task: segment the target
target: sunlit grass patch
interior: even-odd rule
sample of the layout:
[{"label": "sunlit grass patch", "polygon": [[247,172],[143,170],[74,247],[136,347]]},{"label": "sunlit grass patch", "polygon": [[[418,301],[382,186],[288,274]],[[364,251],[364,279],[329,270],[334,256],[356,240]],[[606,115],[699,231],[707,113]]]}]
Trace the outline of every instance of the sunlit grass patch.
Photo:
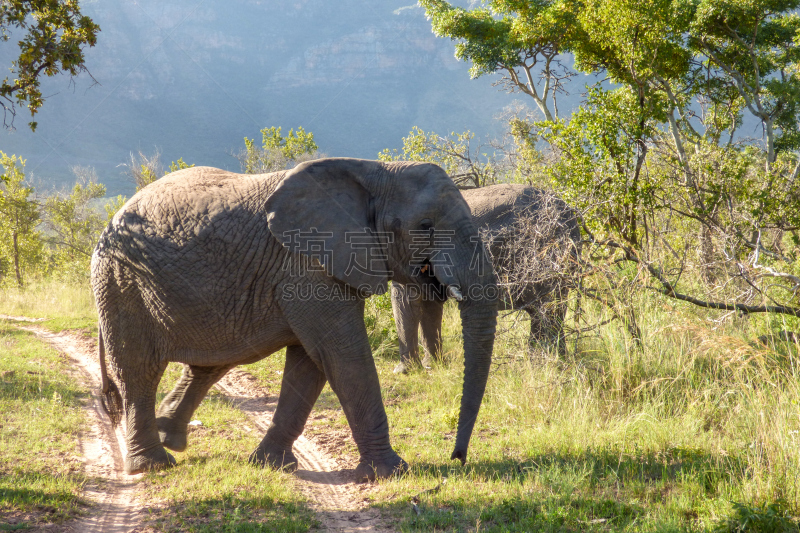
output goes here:
[{"label": "sunlit grass patch", "polygon": [[[528,354],[528,323],[515,314],[501,315],[489,384],[472,440],[466,468],[450,460],[457,425],[463,374],[463,352],[458,309],[450,303],[445,309],[444,360],[429,371],[418,368],[404,376],[391,373],[397,361],[396,332],[384,297],[367,301],[366,323],[380,380],[394,448],[413,466],[409,475],[381,482],[369,495],[400,530],[415,531],[658,531],[731,530],[748,521],[767,531],[773,522],[792,531],[800,506],[800,362],[797,346],[774,335],[762,343],[758,337],[771,331],[798,329],[793,323],[761,317],[723,320],[685,305],[651,298],[637,303],[637,319],[643,335],[641,351],[618,321],[587,334],[566,357],[542,350]],[[149,524],[162,531],[303,531],[313,526],[313,516],[297,492],[294,476],[248,466],[247,458],[263,435],[215,392],[202,404],[196,416],[204,424],[190,435],[190,447],[174,470],[146,476],[142,495],[155,501]],[[0,501],[36,501],[45,492],[52,501],[75,500],[80,480],[39,465],[44,477],[21,471],[10,479],[4,464],[25,464],[17,460],[1,464]],[[43,326],[53,328],[95,323],[93,304],[84,299],[78,310],[48,304],[45,285],[13,304],[0,297],[0,314],[57,317]],[[322,433],[335,444],[328,452],[358,457],[336,396],[326,386],[313,412],[307,434]],[[21,410],[2,404],[0,436],[3,454],[17,441],[29,457],[53,435],[69,433],[66,429],[42,431],[40,438],[16,438],[22,429],[5,421]],[[48,409],[65,404],[63,391],[54,403],[52,380],[43,374],[24,374],[24,388],[1,401],[48,402]],[[279,393],[284,363],[283,352],[246,367],[273,396]],[[32,341],[31,336],[5,328],[0,350]],[[162,396],[178,377],[178,365],[171,367],[161,386]],[[7,492],[12,485],[36,485],[36,493]],[[89,290],[51,287],[53,292],[82,294],[90,298]],[[607,320],[599,309],[586,308],[592,322]],[[48,424],[65,424],[70,416],[60,414],[47,419]],[[15,369],[1,359],[0,371]],[[59,469],[70,463],[58,460]]]},{"label": "sunlit grass patch", "polygon": [[94,299],[88,278],[82,282],[68,282],[51,279],[32,280],[22,289],[12,287],[0,288],[0,314],[33,318],[47,318],[46,326],[53,331],[60,331],[66,329],[90,329],[96,333],[97,315]]},{"label": "sunlit grass patch", "polygon": [[285,349],[283,349],[255,363],[247,365],[242,365],[241,369],[246,371],[258,379],[260,385],[268,390],[270,394],[275,395],[279,394],[285,363]]},{"label": "sunlit grass patch", "polygon": [[39,523],[60,522],[77,515],[85,504],[80,497],[86,479],[78,445],[78,437],[84,422],[81,404],[88,393],[71,379],[67,372],[68,365],[62,356],[27,332],[17,330],[4,321],[0,321],[0,523],[7,522],[13,517],[23,517],[32,524]]},{"label": "sunlit grass patch", "polygon": [[[174,454],[178,462],[176,467],[167,471],[148,474],[144,479],[140,494],[155,503],[147,521],[149,525],[160,531],[304,532],[315,524],[314,515],[299,492],[293,475],[250,465],[247,460],[262,438],[242,412],[235,408],[218,392],[212,391],[196,411],[195,418],[203,423],[189,434],[189,446],[186,452]],[[160,385],[159,401],[171,388],[180,374],[180,365],[172,364]]]},{"label": "sunlit grass patch", "polygon": [[[444,362],[427,371],[419,369],[406,375],[392,375],[393,357],[376,356],[394,448],[413,465],[409,475],[381,482],[373,503],[398,517],[401,530],[560,531],[678,531],[710,529],[737,515],[732,501],[758,506],[778,501],[796,516],[800,499],[800,456],[797,452],[800,426],[800,378],[791,346],[780,353],[752,341],[753,331],[706,322],[691,310],[662,309],[643,302],[637,311],[644,336],[644,349],[639,351],[622,326],[612,323],[580,341],[579,350],[564,357],[546,352],[527,353],[527,324],[513,315],[504,316],[498,326],[494,363],[465,468],[448,459],[454,443],[463,375],[463,355],[457,307],[449,303],[445,310]],[[414,495],[419,495],[415,511],[412,506]]]}]

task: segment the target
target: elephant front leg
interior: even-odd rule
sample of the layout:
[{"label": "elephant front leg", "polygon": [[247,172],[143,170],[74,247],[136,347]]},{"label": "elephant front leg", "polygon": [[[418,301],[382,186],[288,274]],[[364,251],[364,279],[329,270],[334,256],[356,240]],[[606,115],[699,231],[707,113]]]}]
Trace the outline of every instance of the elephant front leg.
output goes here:
[{"label": "elephant front leg", "polygon": [[348,338],[327,338],[324,343],[325,347],[320,355],[325,372],[332,389],[340,401],[359,451],[360,459],[356,472],[357,482],[371,481],[407,471],[409,466],[393,449],[390,443],[388,421],[381,395],[379,378],[365,330]]},{"label": "elephant front leg", "polygon": [[292,471],[297,469],[297,459],[292,452],[293,443],[301,435],[309,415],[326,382],[325,375],[311,359],[302,346],[288,346],[286,352],[286,359],[279,399],[271,425],[259,446],[250,456],[250,463],[272,466],[276,468],[286,468]]},{"label": "elephant front leg", "polygon": [[429,300],[422,302],[421,324],[422,334],[422,342],[426,352],[426,355],[422,362],[423,367],[430,368],[432,361],[441,361],[442,341],[441,333],[444,302],[436,300]]},{"label": "elephant front leg", "polygon": [[337,360],[334,365],[326,366],[326,371],[332,388],[339,399],[344,411],[360,454],[360,460],[356,470],[357,482],[371,481],[407,471],[409,466],[393,449],[390,444],[388,422],[381,395],[377,371],[365,336],[365,345],[362,356],[347,358],[346,362]]},{"label": "elephant front leg", "polygon": [[418,299],[410,297],[406,287],[399,283],[393,283],[391,296],[394,317],[398,335],[400,362],[394,369],[393,373],[406,373],[414,364],[419,362],[419,344],[418,331],[420,322],[421,308]]},{"label": "elephant front leg", "polygon": [[[325,376],[342,406],[360,454],[360,462],[356,470],[357,481],[373,480],[377,477],[385,477],[408,470],[408,465],[392,448],[390,443],[387,418],[381,395],[379,379],[364,322],[364,301],[340,301],[330,299],[313,301],[304,306],[290,302],[284,308],[288,321],[311,359],[321,365]],[[292,435],[300,433],[313,401],[297,406],[296,423]],[[287,419],[282,425],[288,426],[292,419],[292,412],[286,409]],[[287,387],[285,382],[281,392],[282,399]]]},{"label": "elephant front leg", "polygon": [[232,366],[228,365],[208,367],[189,365],[184,365],[182,376],[174,388],[163,400],[157,412],[156,418],[160,439],[165,448],[180,452],[184,451],[187,445],[187,427],[195,411],[212,386],[228,372]]}]

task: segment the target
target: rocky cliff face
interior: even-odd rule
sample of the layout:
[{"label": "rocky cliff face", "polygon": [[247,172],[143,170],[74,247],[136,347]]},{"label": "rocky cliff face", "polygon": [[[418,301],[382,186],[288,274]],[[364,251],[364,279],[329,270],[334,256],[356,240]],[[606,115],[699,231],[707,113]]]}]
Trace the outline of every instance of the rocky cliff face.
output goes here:
[{"label": "rocky cliff face", "polygon": [[[358,79],[369,80],[381,83],[391,80],[400,83],[412,77],[421,70],[441,70],[452,71],[461,69],[453,54],[452,46],[443,46],[443,42],[432,34],[429,27],[419,23],[418,17],[408,14],[402,18],[391,19],[385,26],[369,25],[328,41],[308,47],[303,53],[292,58],[271,77],[269,86],[274,89],[345,83]],[[418,8],[411,13],[420,14]]]},{"label": "rocky cliff face", "polygon": [[[0,150],[22,155],[41,182],[65,183],[71,180],[70,165],[93,165],[112,193],[130,194],[133,188],[122,176],[129,151],[159,149],[167,161],[181,157],[190,162],[238,170],[238,164],[230,153],[243,147],[243,136],[256,137],[260,128],[273,125],[288,128],[301,126],[313,132],[321,149],[329,155],[374,158],[382,148],[397,147],[413,125],[442,132],[469,128],[482,134],[494,133],[498,126],[492,118],[513,98],[492,88],[490,79],[469,80],[468,66],[454,59],[452,41],[435,38],[421,8],[394,1],[330,0],[191,2],[144,0],[125,2],[97,1],[83,3],[83,9],[102,27],[97,46],[87,53],[87,65],[99,86],[83,75],[72,84],[63,76],[46,81],[44,94],[51,94],[39,116],[37,134],[27,131],[24,113],[17,117],[15,133],[0,132]],[[0,44],[0,65],[9,65],[17,45],[12,41]]]}]

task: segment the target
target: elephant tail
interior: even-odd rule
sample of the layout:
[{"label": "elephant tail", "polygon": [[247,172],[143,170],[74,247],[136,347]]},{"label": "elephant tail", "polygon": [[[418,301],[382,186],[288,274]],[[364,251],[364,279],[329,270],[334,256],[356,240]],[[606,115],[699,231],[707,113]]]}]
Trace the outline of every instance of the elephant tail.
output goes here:
[{"label": "elephant tail", "polygon": [[114,381],[109,378],[106,367],[104,337],[102,329],[100,327],[98,338],[98,346],[102,385],[101,396],[101,403],[115,428],[121,422],[123,414],[123,404],[121,395],[117,386]]}]

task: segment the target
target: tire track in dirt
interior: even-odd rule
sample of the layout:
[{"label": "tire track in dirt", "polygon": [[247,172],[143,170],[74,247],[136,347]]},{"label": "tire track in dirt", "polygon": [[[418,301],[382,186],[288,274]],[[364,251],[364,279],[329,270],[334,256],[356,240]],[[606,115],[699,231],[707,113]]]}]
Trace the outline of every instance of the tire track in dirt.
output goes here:
[{"label": "tire track in dirt", "polygon": [[[91,515],[68,524],[72,531],[92,533],[126,533],[140,524],[139,506],[135,500],[135,485],[142,475],[126,476],[123,471],[123,460],[126,450],[122,427],[112,428],[97,392],[100,387],[99,364],[93,342],[69,332],[53,333],[42,327],[18,325],[19,328],[31,332],[64,354],[76,364],[75,379],[92,391],[91,400],[87,408],[90,429],[81,437],[80,448],[86,462],[87,476],[97,482],[86,486],[85,495],[97,505]],[[301,491],[309,498],[320,522],[319,530],[334,532],[365,532],[386,533],[396,531],[382,521],[378,509],[365,509],[358,496],[360,484],[355,483],[354,469],[343,469],[310,439],[302,434],[295,443],[293,449],[300,465],[295,474]],[[215,385],[263,434],[269,428],[277,401],[247,372],[234,368]],[[0,319],[6,319],[22,322],[37,322],[42,319],[0,315]]]},{"label": "tire track in dirt", "polygon": [[23,316],[4,315],[0,315],[0,319],[10,320],[14,321],[34,323],[40,322],[48,319],[45,318],[31,318]]},{"label": "tire track in dirt", "polygon": [[[123,460],[126,450],[122,426],[114,428],[104,411],[98,392],[101,387],[99,365],[94,347],[90,341],[77,335],[65,332],[54,333],[38,326],[23,326],[18,328],[31,332],[68,357],[75,366],[71,373],[78,382],[90,390],[92,396],[85,409],[89,427],[80,435],[80,449],[85,461],[88,482],[84,489],[84,495],[95,504],[88,516],[66,523],[68,530],[83,533],[127,533],[140,524],[140,507],[135,498],[135,487],[142,475],[125,476]],[[34,322],[37,320],[23,317],[7,317],[17,321]]]},{"label": "tire track in dirt", "polygon": [[[366,509],[356,496],[359,484],[355,483],[354,469],[341,469],[332,458],[325,453],[310,439],[302,434],[294,444],[293,451],[298,460],[298,469],[295,474],[300,481],[299,486],[301,490],[311,501],[320,523],[320,530],[334,532],[391,532],[395,530],[384,523],[377,509]],[[251,422],[264,434],[268,429],[277,403],[252,375],[235,367],[230,371],[215,385],[229,400],[235,406],[247,415]]]}]

